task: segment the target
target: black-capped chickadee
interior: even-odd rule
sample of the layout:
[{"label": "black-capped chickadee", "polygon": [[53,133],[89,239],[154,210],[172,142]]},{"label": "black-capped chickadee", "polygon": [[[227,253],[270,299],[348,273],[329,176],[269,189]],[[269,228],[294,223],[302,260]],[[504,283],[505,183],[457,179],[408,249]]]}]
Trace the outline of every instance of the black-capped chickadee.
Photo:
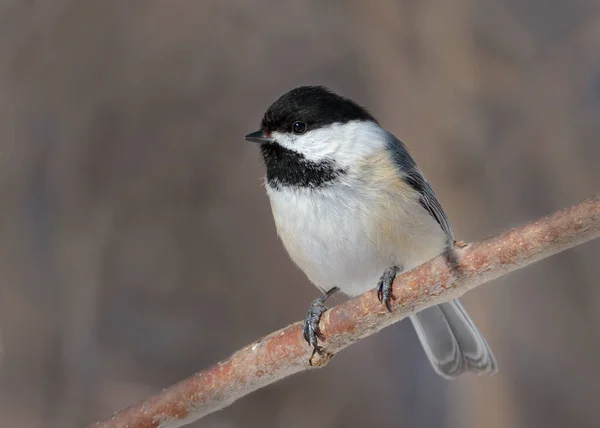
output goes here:
[{"label": "black-capped chickadee", "polygon": [[[311,303],[304,325],[304,337],[317,351],[320,334],[318,325],[321,314],[326,310],[325,300],[339,289],[349,296],[355,296],[377,286],[379,300],[389,308],[392,282],[398,273],[415,267],[446,251],[454,245],[453,232],[448,219],[430,186],[403,143],[381,127],[373,116],[361,106],[322,87],[306,86],[294,89],[280,97],[266,111],[259,130],[246,136],[246,140],[259,143],[266,170],[266,186],[278,234],[292,259],[325,295]],[[494,373],[497,369],[496,361],[486,341],[458,301],[454,300],[419,312],[410,317],[422,345],[435,371],[446,378],[453,378],[465,372]]]}]

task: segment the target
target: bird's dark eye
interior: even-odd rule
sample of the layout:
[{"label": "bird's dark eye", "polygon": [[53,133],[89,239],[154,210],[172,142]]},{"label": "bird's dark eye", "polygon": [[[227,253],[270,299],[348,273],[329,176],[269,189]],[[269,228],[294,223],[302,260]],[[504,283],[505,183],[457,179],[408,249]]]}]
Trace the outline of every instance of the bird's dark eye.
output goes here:
[{"label": "bird's dark eye", "polygon": [[302,122],[298,121],[297,121],[293,124],[292,129],[295,134],[303,134],[306,130],[306,124]]}]

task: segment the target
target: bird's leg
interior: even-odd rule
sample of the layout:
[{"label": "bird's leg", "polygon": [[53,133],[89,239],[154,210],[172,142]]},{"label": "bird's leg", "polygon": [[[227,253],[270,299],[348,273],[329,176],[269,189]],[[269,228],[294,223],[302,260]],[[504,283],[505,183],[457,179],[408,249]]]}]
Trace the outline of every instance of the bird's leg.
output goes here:
[{"label": "bird's leg", "polygon": [[383,303],[391,313],[391,309],[390,302],[393,298],[392,291],[392,285],[395,278],[398,273],[402,271],[403,268],[398,266],[393,266],[384,270],[377,285],[377,294],[379,301]]},{"label": "bird's leg", "polygon": [[311,303],[303,325],[303,335],[305,339],[313,348],[313,352],[319,352],[322,350],[318,344],[317,338],[323,340],[323,336],[319,328],[320,317],[328,309],[325,304],[326,300],[340,290],[338,287],[333,287],[322,296]]}]

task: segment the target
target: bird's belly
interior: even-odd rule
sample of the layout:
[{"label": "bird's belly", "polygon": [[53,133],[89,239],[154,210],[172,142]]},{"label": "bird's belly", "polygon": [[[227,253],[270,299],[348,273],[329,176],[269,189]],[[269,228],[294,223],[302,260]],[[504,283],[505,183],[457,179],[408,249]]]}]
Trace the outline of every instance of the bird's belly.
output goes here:
[{"label": "bird's belly", "polygon": [[[270,192],[271,204],[278,233],[286,249],[293,260],[316,286],[323,290],[337,286],[346,294],[353,296],[375,287],[381,275],[385,269],[398,263],[393,251],[383,251],[375,240],[376,234],[372,233],[373,226],[363,214],[364,210],[354,203],[350,204],[343,200],[333,200],[329,197],[304,199],[300,194],[289,192]],[[344,195],[336,195],[335,198],[340,198]]]},{"label": "bird's belly", "polygon": [[412,199],[402,195],[398,196],[392,193],[370,192],[357,192],[353,186],[333,189],[277,189],[267,188],[278,233],[286,249],[293,260],[316,286],[323,290],[338,286],[345,294],[355,296],[375,287],[385,268],[396,266],[409,270],[440,254],[446,246],[446,236],[437,222],[420,204],[417,198]]},{"label": "bird's belly", "polygon": [[278,226],[279,234],[289,254],[294,261],[315,285],[324,291],[337,285],[345,293],[349,295],[357,295],[376,286],[378,280],[385,268],[395,264],[392,257],[387,259],[378,252],[376,247],[368,238],[356,220],[351,218],[333,218],[333,216],[321,215],[319,219],[308,220],[297,217],[292,221],[286,221]]}]

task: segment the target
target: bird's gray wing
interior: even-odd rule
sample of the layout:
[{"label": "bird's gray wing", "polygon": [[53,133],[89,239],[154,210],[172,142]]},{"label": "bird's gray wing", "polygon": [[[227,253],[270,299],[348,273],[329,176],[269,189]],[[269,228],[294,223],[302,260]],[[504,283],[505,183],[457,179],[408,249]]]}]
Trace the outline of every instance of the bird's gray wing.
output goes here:
[{"label": "bird's gray wing", "polygon": [[450,222],[441,205],[437,199],[433,190],[418,167],[404,144],[389,132],[387,140],[394,161],[404,176],[409,185],[419,193],[422,206],[435,218],[448,238],[448,242],[452,244],[454,240],[454,236]]},{"label": "bird's gray wing", "polygon": [[[448,378],[453,378],[467,371],[483,373],[495,373],[497,369],[497,363],[486,341],[457,299],[446,303],[428,308],[415,314],[410,317],[422,345],[434,369],[441,375]],[[451,246],[454,240],[451,225],[436,196],[403,143],[389,133],[388,142],[394,161],[407,181],[420,195],[420,201],[423,206],[438,222],[448,238],[448,242]]]}]

